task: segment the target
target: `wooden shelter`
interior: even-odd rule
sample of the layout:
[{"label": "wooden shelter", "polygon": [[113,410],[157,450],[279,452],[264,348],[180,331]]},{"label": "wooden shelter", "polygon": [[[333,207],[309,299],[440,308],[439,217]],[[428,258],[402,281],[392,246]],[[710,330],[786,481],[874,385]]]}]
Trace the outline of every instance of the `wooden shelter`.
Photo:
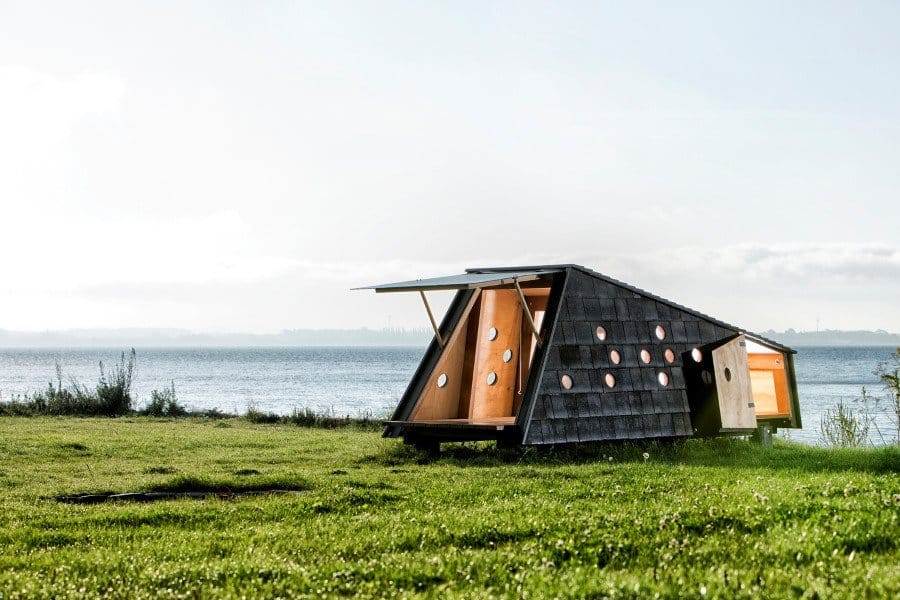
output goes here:
[{"label": "wooden shelter", "polygon": [[[792,349],[577,265],[551,265],[522,267],[469,269],[462,275],[368,286],[378,292],[419,292],[424,302],[436,334],[392,417],[385,425],[385,437],[403,436],[405,442],[434,449],[442,442],[493,439],[505,444],[542,445],[605,440],[656,439],[751,433],[760,428],[801,428]],[[457,290],[441,325],[437,325],[424,292],[434,290]]]}]

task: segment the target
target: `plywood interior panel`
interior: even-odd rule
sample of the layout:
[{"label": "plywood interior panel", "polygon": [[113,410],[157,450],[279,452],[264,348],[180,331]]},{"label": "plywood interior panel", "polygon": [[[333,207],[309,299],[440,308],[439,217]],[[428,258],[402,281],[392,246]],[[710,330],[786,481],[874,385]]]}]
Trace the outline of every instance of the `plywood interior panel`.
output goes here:
[{"label": "plywood interior panel", "polygon": [[[537,339],[527,319],[521,318],[520,347],[515,358],[517,362],[517,381],[513,407],[513,415],[517,415],[523,398],[535,352],[537,348]],[[549,296],[550,288],[528,290],[525,294],[527,307],[531,314],[537,329],[541,331],[543,324],[543,320]]]},{"label": "plywood interior panel", "polygon": [[758,417],[790,417],[790,397],[786,373],[784,356],[780,353],[767,352],[769,353],[754,353],[748,354],[748,364],[751,376],[751,383]]},{"label": "plywood interior panel", "polygon": [[479,329],[479,325],[481,301],[481,295],[480,293],[471,312],[468,321],[463,329],[466,337],[464,362],[462,376],[458,410],[456,416],[458,418],[464,419],[468,418],[470,410],[474,364],[476,345]]},{"label": "plywood interior panel", "polygon": [[[517,361],[504,362],[502,358],[505,349],[512,349],[517,355],[520,344],[522,309],[517,290],[503,289],[488,289],[482,291],[478,330],[475,346],[473,374],[468,418],[474,420],[496,417],[507,417],[512,415],[514,395],[517,386],[516,377]],[[497,380],[492,386],[489,382],[490,373],[496,374]],[[489,333],[494,328],[497,334],[495,339],[491,340]]]},{"label": "plywood interior panel", "polygon": [[[444,348],[440,359],[430,376],[410,417],[410,421],[420,421],[455,418],[458,414],[460,394],[463,381],[463,371],[466,347],[466,335],[468,320],[477,301],[477,294],[470,302],[462,316],[459,324],[451,334]],[[447,375],[447,384],[443,387],[438,387],[438,380],[442,374]]]},{"label": "plywood interior panel", "polygon": [[744,336],[738,336],[733,340],[713,350],[712,357],[721,418],[722,430],[732,430],[753,429],[757,426],[753,395]]},{"label": "plywood interior panel", "polygon": [[778,410],[775,381],[771,371],[759,370],[749,370],[753,400],[757,415],[777,414]]}]

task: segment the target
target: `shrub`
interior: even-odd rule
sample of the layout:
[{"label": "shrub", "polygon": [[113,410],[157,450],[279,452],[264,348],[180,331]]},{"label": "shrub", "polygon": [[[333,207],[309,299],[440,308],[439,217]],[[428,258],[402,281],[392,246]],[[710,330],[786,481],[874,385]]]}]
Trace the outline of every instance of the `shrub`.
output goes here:
[{"label": "shrub", "polygon": [[251,403],[248,407],[244,417],[251,422],[256,423],[265,423],[270,424],[282,422],[282,417],[274,412],[266,412],[258,410],[255,405]]},{"label": "shrub", "polygon": [[180,417],[188,415],[188,411],[185,407],[178,403],[174,385],[174,381],[172,381],[169,386],[161,390],[153,390],[151,393],[151,400],[147,407],[141,413],[145,415],[160,417]]},{"label": "shrub", "polygon": [[290,415],[283,416],[273,412],[259,411],[251,402],[244,416],[248,420],[254,423],[275,424],[288,424],[300,427],[333,429],[353,426],[366,429],[377,429],[381,427],[381,421],[374,418],[371,412],[367,411],[357,417],[347,416],[335,416],[332,411],[317,412],[310,408],[294,409]]},{"label": "shrub", "polygon": [[895,443],[900,444],[900,347],[898,347],[892,355],[893,364],[885,363],[881,364],[876,371],[876,373],[884,384],[886,389],[890,393],[891,405],[894,415],[896,428],[895,435]]},{"label": "shrub", "polygon": [[[851,408],[845,406],[842,399],[835,409],[827,409],[822,416],[820,430],[823,441],[828,445],[834,447],[859,447],[865,444],[868,439],[869,425],[871,420],[864,411],[855,411]],[[863,399],[867,397],[863,387]]]},{"label": "shrub", "polygon": [[71,377],[68,388],[63,386],[62,366],[57,361],[56,368],[56,382],[50,382],[46,390],[14,401],[0,404],[0,410],[3,414],[36,415],[107,416],[111,417],[124,415],[132,410],[131,388],[136,361],[136,351],[132,349],[127,360],[124,351],[112,370],[107,372],[104,363],[100,361],[100,378],[95,388],[91,389]]},{"label": "shrub", "polygon": [[381,421],[374,418],[369,410],[356,417],[347,416],[337,416],[331,411],[323,413],[319,413],[309,408],[299,409],[295,408],[289,416],[285,417],[286,422],[302,427],[313,427],[330,429],[354,426],[366,429],[377,429],[381,427]]},{"label": "shrub", "polygon": [[34,403],[29,397],[13,396],[11,400],[0,402],[0,416],[34,416],[37,414]]},{"label": "shrub", "polygon": [[100,365],[100,378],[96,390],[96,397],[98,405],[99,414],[106,416],[117,416],[125,414],[131,411],[132,406],[131,389],[136,361],[136,351],[132,349],[126,362],[124,351],[120,359],[108,374],[101,360]]},{"label": "shrub", "polygon": [[856,447],[864,445],[868,442],[870,429],[874,429],[874,433],[882,444],[900,444],[900,347],[891,356],[892,362],[880,363],[874,374],[881,380],[889,396],[889,403],[892,410],[895,428],[892,441],[890,435],[886,436],[879,425],[876,415],[880,413],[879,405],[883,398],[869,393],[865,387],[862,387],[858,410],[854,410],[848,407],[841,401],[835,409],[825,411],[820,424],[821,437],[826,445],[837,447]]}]

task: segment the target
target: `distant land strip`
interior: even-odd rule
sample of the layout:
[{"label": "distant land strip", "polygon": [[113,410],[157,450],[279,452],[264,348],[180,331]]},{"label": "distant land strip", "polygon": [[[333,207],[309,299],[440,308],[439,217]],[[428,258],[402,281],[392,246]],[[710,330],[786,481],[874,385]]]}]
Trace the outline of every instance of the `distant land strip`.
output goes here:
[{"label": "distant land strip", "polygon": [[[116,347],[245,347],[252,346],[271,347],[288,346],[423,346],[431,340],[433,334],[429,328],[405,329],[401,328],[383,329],[294,329],[272,334],[222,333],[199,333],[178,329],[136,329],[87,329],[31,332],[0,330],[0,348]],[[757,332],[764,336],[789,346],[887,346],[900,347],[900,334],[882,330],[870,331],[827,330],[812,332],[789,329],[783,332],[769,331]]]}]

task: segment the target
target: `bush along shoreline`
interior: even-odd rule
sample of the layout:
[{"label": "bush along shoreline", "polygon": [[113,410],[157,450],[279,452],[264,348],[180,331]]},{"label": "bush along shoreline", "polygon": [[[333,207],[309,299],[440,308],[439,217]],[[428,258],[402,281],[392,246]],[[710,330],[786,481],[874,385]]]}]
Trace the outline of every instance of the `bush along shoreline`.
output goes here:
[{"label": "bush along shoreline", "polygon": [[[825,446],[848,448],[862,447],[870,444],[870,439],[877,437],[884,446],[900,446],[900,346],[892,353],[890,361],[879,364],[874,374],[882,384],[886,397],[870,393],[866,387],[862,387],[860,396],[847,405],[842,399],[835,407],[825,411],[820,420],[820,438]],[[887,404],[887,413],[892,419],[893,423],[890,429],[882,430],[875,417],[881,403]]]},{"label": "bush along shoreline", "polygon": [[43,415],[66,416],[100,416],[113,417],[122,416],[133,412],[132,386],[136,363],[136,353],[133,348],[128,355],[124,352],[112,368],[108,369],[102,361],[99,363],[100,377],[95,387],[91,388],[70,377],[68,384],[64,386],[62,365],[56,362],[56,382],[50,382],[46,390],[21,397],[16,397],[9,401],[0,403],[0,415],[15,416],[34,416]]},{"label": "bush along shoreline", "polygon": [[381,421],[368,412],[358,416],[341,416],[328,412],[317,412],[309,408],[295,409],[288,415],[261,411],[251,404],[244,415],[229,413],[217,409],[195,410],[187,408],[178,401],[174,381],[161,390],[153,390],[148,404],[144,408],[136,409],[132,389],[137,360],[136,350],[123,353],[110,369],[101,361],[99,365],[100,374],[96,386],[90,387],[69,376],[67,384],[61,363],[56,363],[56,380],[49,383],[45,390],[0,402],[0,416],[25,417],[50,416],[103,417],[145,416],[149,417],[227,419],[245,417],[249,422],[332,429],[347,427],[358,427],[366,429],[380,429]]}]

